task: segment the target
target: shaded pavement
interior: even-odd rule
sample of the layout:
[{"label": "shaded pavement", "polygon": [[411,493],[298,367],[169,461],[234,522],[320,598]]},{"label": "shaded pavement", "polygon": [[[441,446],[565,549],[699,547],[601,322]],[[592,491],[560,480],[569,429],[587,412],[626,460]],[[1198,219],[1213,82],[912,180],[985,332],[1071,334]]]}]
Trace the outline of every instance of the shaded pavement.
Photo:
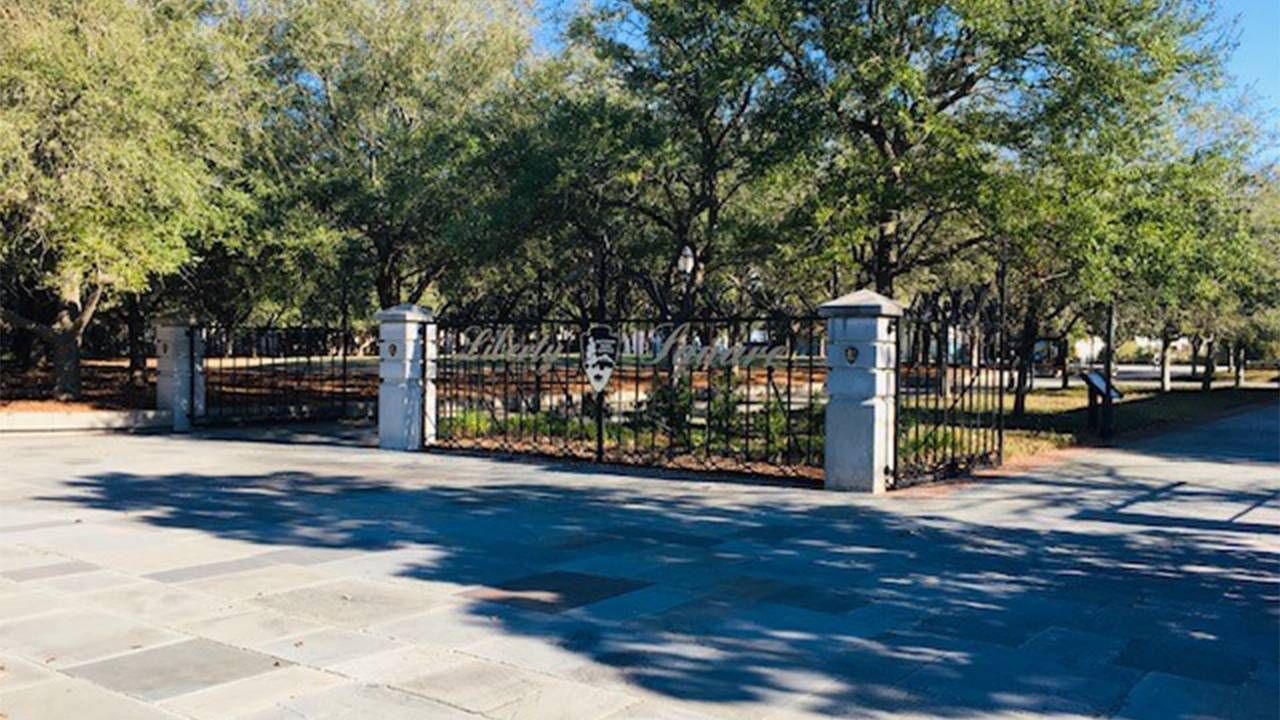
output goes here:
[{"label": "shaded pavement", "polygon": [[0,710],[12,717],[380,718],[384,717],[761,718],[822,717],[1278,717],[1280,575],[1280,408],[1271,406],[1123,448],[1080,451],[1059,464],[961,486],[914,490],[879,498],[737,483],[651,478],[576,465],[499,462],[478,458],[207,437],[35,436],[0,438]]}]

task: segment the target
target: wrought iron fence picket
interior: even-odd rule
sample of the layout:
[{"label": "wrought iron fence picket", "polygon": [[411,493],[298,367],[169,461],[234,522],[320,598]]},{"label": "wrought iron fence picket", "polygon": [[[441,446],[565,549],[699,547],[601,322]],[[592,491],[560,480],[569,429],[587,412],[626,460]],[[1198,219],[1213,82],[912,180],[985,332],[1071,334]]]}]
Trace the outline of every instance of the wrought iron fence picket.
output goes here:
[{"label": "wrought iron fence picket", "polygon": [[891,486],[896,487],[957,476],[978,467],[999,463],[1003,439],[1003,345],[987,343],[986,338],[1001,335],[1001,296],[997,297],[988,287],[978,286],[953,293],[923,293],[896,323],[895,333],[899,341],[895,374],[895,424]]},{"label": "wrought iron fence picket", "polygon": [[[825,321],[815,315],[778,318],[696,318],[677,336],[678,324],[647,319],[610,319],[602,323],[612,330],[615,347],[611,377],[603,392],[595,392],[582,369],[584,323],[574,319],[533,322],[434,320],[439,337],[437,413],[439,432],[434,445],[446,449],[492,450],[625,463],[821,479],[822,456],[819,419],[826,398],[820,390],[825,380]],[[515,346],[528,349],[542,343],[555,349],[555,361],[542,367],[534,355],[478,357],[473,348],[486,329],[491,338],[509,330]],[[489,419],[474,400],[487,397],[500,398],[501,410]],[[765,363],[765,350],[780,345],[775,364]],[[736,365],[708,359],[737,359]],[[764,345],[751,345],[759,334]],[[541,388],[555,388],[550,398]]]}]

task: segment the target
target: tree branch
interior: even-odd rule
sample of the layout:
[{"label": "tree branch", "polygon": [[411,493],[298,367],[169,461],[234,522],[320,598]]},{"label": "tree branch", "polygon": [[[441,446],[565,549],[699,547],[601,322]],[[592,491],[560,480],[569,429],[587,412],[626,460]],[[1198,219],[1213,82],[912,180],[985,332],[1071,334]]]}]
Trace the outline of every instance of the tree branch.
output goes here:
[{"label": "tree branch", "polygon": [[82,335],[95,312],[99,304],[104,293],[105,286],[102,282],[96,283],[87,301],[83,306],[72,326],[71,330],[77,339]]},{"label": "tree branch", "polygon": [[28,319],[7,308],[0,307],[0,316],[8,323],[16,327],[24,329],[34,333],[43,339],[49,341],[53,340],[54,334],[51,328]]}]

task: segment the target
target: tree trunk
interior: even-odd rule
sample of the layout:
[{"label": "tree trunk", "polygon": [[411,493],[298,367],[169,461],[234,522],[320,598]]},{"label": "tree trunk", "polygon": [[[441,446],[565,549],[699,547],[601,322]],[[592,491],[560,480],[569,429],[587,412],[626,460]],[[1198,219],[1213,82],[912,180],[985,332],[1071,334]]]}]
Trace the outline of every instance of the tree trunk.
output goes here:
[{"label": "tree trunk", "polygon": [[1202,390],[1211,390],[1216,370],[1215,345],[1215,340],[1211,336],[1205,344],[1205,363],[1202,381]]},{"label": "tree trunk", "polygon": [[25,371],[35,366],[35,356],[34,352],[36,337],[33,333],[20,329],[9,330],[11,334],[11,347],[14,357],[13,367],[16,371]]},{"label": "tree trunk", "polygon": [[1026,397],[1033,382],[1034,355],[1035,343],[1038,332],[1038,302],[1034,299],[1030,299],[1028,304],[1019,340],[1018,357],[1018,373],[1013,412],[1014,417],[1020,418],[1025,414],[1026,406]]},{"label": "tree trunk", "polygon": [[1059,343],[1059,363],[1061,375],[1061,389],[1065,390],[1069,388],[1069,372],[1068,368],[1069,346],[1069,340],[1064,336]]},{"label": "tree trunk", "polygon": [[1190,339],[1190,346],[1191,350],[1190,359],[1190,374],[1193,379],[1197,374],[1199,351],[1203,341],[1199,335],[1193,335]]},{"label": "tree trunk", "polygon": [[51,341],[55,379],[54,397],[60,401],[78,400],[82,393],[82,380],[80,363],[81,357],[80,336],[72,330],[64,330],[55,333]]},{"label": "tree trunk", "polygon": [[141,299],[136,293],[128,298],[128,316],[127,320],[129,363],[129,383],[136,388],[142,388],[146,386],[147,377],[146,368],[145,323]]},{"label": "tree trunk", "polygon": [[898,221],[896,213],[890,212],[882,215],[874,251],[874,259],[873,276],[877,292],[892,299],[894,287],[895,271],[892,254],[893,250],[897,243]]},{"label": "tree trunk", "polygon": [[401,303],[400,292],[400,279],[394,271],[385,268],[379,270],[376,280],[376,287],[380,308],[385,309],[396,306]]},{"label": "tree trunk", "polygon": [[1171,349],[1172,342],[1168,335],[1162,335],[1161,340],[1160,371],[1160,392],[1168,392],[1171,390]]},{"label": "tree trunk", "polygon": [[1235,362],[1234,363],[1234,386],[1238,388],[1242,387],[1244,379],[1246,366],[1246,351],[1243,343],[1236,343],[1233,350]]},{"label": "tree trunk", "polygon": [[93,316],[106,288],[100,284],[96,285],[85,300],[81,298],[83,278],[71,277],[64,279],[59,291],[61,306],[52,327],[45,328],[46,338],[53,349],[53,365],[55,373],[55,399],[62,401],[79,399],[82,391],[81,372],[81,342],[86,328]]}]

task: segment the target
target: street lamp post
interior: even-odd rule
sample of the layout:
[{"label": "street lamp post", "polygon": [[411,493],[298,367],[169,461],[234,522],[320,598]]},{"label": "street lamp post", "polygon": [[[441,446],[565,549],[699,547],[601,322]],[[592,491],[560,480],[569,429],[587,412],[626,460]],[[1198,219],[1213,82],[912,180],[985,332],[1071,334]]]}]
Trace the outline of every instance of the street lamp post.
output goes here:
[{"label": "street lamp post", "polygon": [[693,249],[686,244],[682,249],[676,265],[684,280],[684,291],[681,300],[681,315],[691,314],[692,308],[691,296],[692,286],[692,278],[695,267],[696,261]]},{"label": "street lamp post", "polygon": [[694,270],[695,262],[694,252],[690,246],[687,245],[683,247],[677,263],[677,268],[686,279],[690,278]]},{"label": "street lamp post", "polygon": [[1115,380],[1114,376],[1116,331],[1116,305],[1114,300],[1108,305],[1106,323],[1106,348],[1104,374],[1106,380],[1105,391],[1102,401],[1102,424],[1101,435],[1104,440],[1111,440],[1115,429],[1112,390]]}]

